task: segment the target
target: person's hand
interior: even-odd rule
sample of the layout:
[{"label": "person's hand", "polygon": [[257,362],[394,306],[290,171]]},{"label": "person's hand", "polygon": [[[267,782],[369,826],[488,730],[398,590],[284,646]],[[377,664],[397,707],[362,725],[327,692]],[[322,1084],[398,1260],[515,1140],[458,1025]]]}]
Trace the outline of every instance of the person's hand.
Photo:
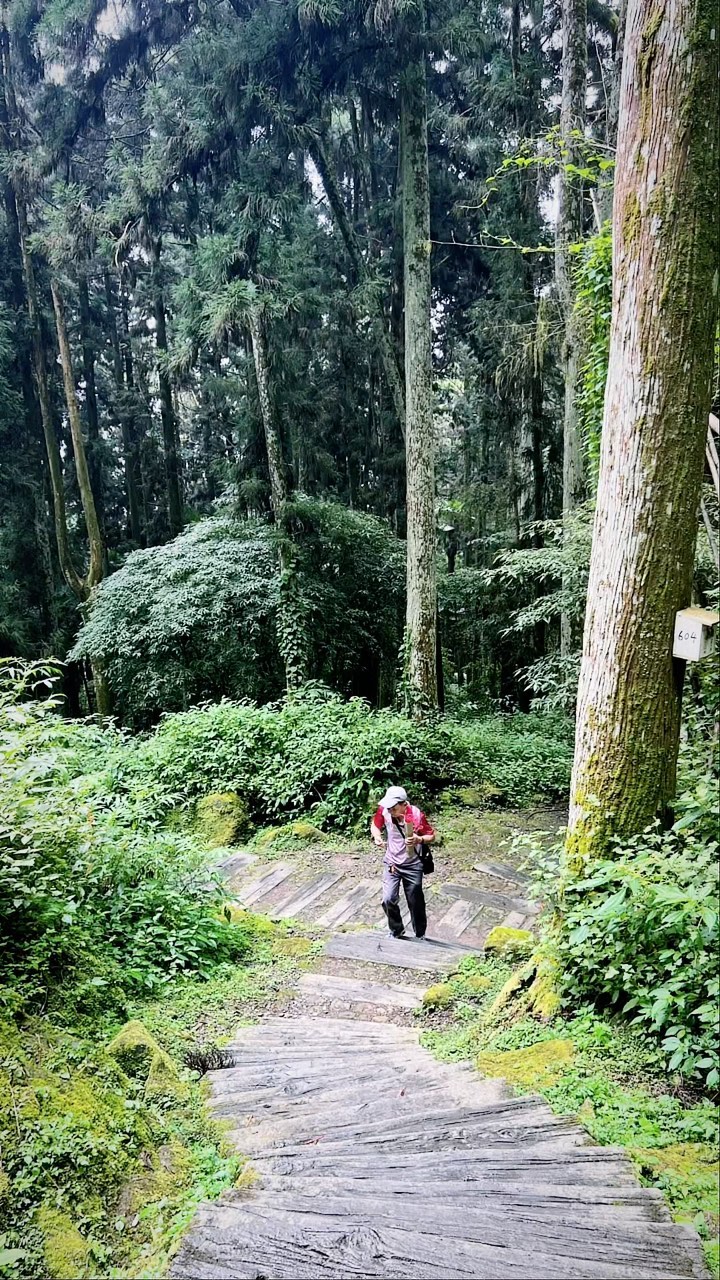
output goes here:
[{"label": "person's hand", "polygon": [[410,850],[414,848],[419,838],[415,834],[409,835],[411,836],[406,836],[405,841],[407,849]]}]

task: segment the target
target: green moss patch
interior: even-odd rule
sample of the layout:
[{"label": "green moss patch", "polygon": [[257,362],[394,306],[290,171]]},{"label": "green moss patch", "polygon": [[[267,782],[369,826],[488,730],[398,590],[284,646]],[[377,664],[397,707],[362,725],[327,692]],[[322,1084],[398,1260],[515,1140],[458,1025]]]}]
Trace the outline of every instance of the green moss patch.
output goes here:
[{"label": "green moss patch", "polygon": [[42,1238],[43,1258],[46,1270],[53,1280],[77,1280],[90,1275],[91,1253],[90,1247],[68,1214],[55,1209],[44,1207],[38,1211],[37,1222]]},{"label": "green moss patch", "polygon": [[542,1087],[553,1083],[562,1076],[568,1064],[573,1063],[574,1049],[572,1041],[568,1039],[552,1039],[522,1049],[499,1052],[485,1052],[480,1054],[476,1061],[478,1069],[487,1077],[502,1077],[512,1084],[526,1088]]},{"label": "green moss patch", "polygon": [[455,993],[453,987],[450,983],[441,983],[432,986],[425,991],[422,998],[423,1006],[430,1009],[441,1009],[449,1007],[454,1001],[455,997]]},{"label": "green moss patch", "polygon": [[485,953],[494,953],[498,955],[520,957],[529,955],[532,949],[534,941],[533,935],[529,930],[511,928],[502,926],[496,926],[489,932],[484,944]]}]

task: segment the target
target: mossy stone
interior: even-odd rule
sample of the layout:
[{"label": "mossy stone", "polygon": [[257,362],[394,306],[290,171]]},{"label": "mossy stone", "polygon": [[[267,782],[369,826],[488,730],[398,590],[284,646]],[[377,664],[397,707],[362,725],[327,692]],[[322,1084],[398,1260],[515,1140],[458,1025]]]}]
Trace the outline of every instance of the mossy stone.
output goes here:
[{"label": "mossy stone", "polygon": [[195,825],[198,833],[209,847],[214,848],[231,846],[245,834],[249,827],[249,816],[246,804],[238,794],[233,792],[213,793],[205,797],[198,802],[195,813]]},{"label": "mossy stone", "polygon": [[485,952],[493,952],[498,955],[521,956],[529,955],[534,942],[533,935],[530,931],[522,929],[516,929],[503,926],[496,926],[490,932],[485,940],[484,946]]},{"label": "mossy stone", "polygon": [[269,827],[262,831],[257,837],[255,842],[258,847],[263,848],[271,845],[283,835],[284,827]]},{"label": "mossy stone", "polygon": [[455,998],[455,993],[450,983],[439,983],[427,989],[423,994],[422,1001],[424,1007],[432,1009],[440,1009],[449,1007],[453,1002]]},{"label": "mossy stone", "polygon": [[299,820],[294,822],[290,825],[290,833],[294,838],[309,841],[316,841],[324,839],[324,834],[321,829],[306,821]]},{"label": "mossy stone", "polygon": [[553,1083],[561,1077],[566,1067],[573,1062],[574,1048],[571,1039],[550,1039],[522,1049],[481,1053],[477,1059],[477,1066],[484,1076],[495,1078],[500,1077],[519,1087],[545,1086]]},{"label": "mossy stone", "polygon": [[124,1025],[107,1047],[108,1054],[115,1058],[127,1076],[134,1078],[147,1078],[154,1056],[162,1052],[157,1042],[141,1021],[134,1019]]},{"label": "mossy stone", "polygon": [[168,1055],[159,1048],[151,1062],[145,1085],[144,1095],[149,1099],[172,1101],[182,1101],[188,1096],[188,1086],[181,1078],[175,1065]]},{"label": "mossy stone", "polygon": [[153,1168],[131,1178],[122,1190],[117,1208],[118,1215],[129,1219],[149,1205],[171,1199],[190,1183],[192,1174],[192,1159],[190,1151],[177,1140],[173,1139],[148,1156]]},{"label": "mossy stone", "polygon": [[68,1214],[55,1208],[41,1207],[38,1211],[36,1220],[42,1236],[44,1261],[48,1274],[55,1280],[76,1280],[89,1275],[90,1255],[90,1248]]}]

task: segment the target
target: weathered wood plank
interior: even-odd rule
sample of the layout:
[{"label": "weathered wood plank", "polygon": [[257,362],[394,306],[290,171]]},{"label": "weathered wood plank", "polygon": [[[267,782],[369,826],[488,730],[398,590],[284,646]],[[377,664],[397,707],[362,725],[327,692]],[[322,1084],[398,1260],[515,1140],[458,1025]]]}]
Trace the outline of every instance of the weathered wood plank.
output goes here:
[{"label": "weathered wood plank", "polygon": [[237,898],[245,907],[255,904],[293,874],[296,869],[292,864],[279,863],[275,865],[253,881],[238,891]]},{"label": "weathered wood plank", "polygon": [[345,895],[326,910],[316,921],[319,926],[325,928],[335,928],[351,920],[374,893],[380,896],[379,884],[376,880],[371,881],[365,880],[358,883],[349,890]]},{"label": "weathered wood plank", "polygon": [[506,911],[512,910],[520,912],[524,915],[532,914],[536,909],[532,902],[511,895],[492,892],[472,886],[448,883],[442,886],[442,892],[468,901]]},{"label": "weathered wood plank", "polygon": [[319,876],[303,886],[281,904],[272,911],[273,918],[282,919],[288,919],[298,916],[338,883],[343,877],[343,872],[331,872]]},{"label": "weathered wood plank", "polygon": [[443,937],[459,938],[479,914],[481,909],[477,903],[459,897],[437,923],[436,931]]},{"label": "weathered wood plank", "polygon": [[332,936],[326,946],[326,955],[336,958],[354,959],[362,961],[435,973],[450,969],[469,954],[477,954],[476,950],[434,939],[419,943],[413,940],[396,940],[378,932],[373,932]]},{"label": "weathered wood plank", "polygon": [[504,864],[493,862],[479,862],[473,865],[473,870],[479,873],[521,885],[529,884],[529,877],[525,874]]},{"label": "weathered wood plank", "polygon": [[420,1006],[424,989],[398,984],[380,984],[323,974],[303,974],[300,979],[299,986],[303,994],[323,1000],[341,1000],[364,1004],[412,1009]]}]

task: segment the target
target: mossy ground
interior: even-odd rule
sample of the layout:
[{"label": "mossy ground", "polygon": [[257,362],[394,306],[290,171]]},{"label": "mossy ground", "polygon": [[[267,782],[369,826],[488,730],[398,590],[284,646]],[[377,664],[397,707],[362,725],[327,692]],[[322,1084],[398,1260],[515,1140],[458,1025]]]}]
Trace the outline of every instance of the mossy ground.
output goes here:
[{"label": "mossy ground", "polygon": [[259,923],[252,959],[246,966],[223,965],[209,981],[189,980],[169,983],[161,996],[127,1009],[132,1019],[122,1027],[108,1021],[85,1025],[81,1035],[43,1017],[26,1022],[20,1029],[11,1021],[0,1022],[0,1276],[5,1280],[74,1280],[98,1276],[137,1280],[164,1275],[171,1254],[201,1200],[219,1195],[225,1188],[250,1185],[253,1171],[224,1144],[223,1130],[207,1113],[204,1082],[184,1064],[190,1051],[223,1043],[240,1021],[252,1021],[260,1012],[280,1003],[297,981],[299,967],[316,949],[311,939]]},{"label": "mossy ground", "polygon": [[[504,1077],[519,1092],[541,1093],[556,1113],[576,1116],[597,1143],[625,1147],[635,1163],[641,1182],[661,1188],[677,1221],[693,1222],[701,1234],[708,1266],[718,1276],[718,1200],[718,1106],[706,1099],[687,1099],[666,1072],[658,1049],[626,1023],[603,1018],[583,1010],[573,1017],[536,1018],[528,1015],[527,1006],[517,988],[517,969],[503,958],[464,961],[447,985],[454,990],[454,999],[421,1011],[417,1016],[433,1029],[425,1030],[422,1041],[442,1059],[470,1059],[484,1075]],[[483,988],[470,995],[472,979],[483,979]]]}]

